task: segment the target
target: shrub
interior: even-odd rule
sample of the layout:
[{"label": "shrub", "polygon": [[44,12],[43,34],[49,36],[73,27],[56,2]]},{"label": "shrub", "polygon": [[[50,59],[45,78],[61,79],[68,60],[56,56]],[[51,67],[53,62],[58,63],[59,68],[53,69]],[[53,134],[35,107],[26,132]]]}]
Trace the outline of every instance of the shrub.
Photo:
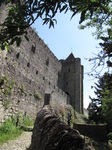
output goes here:
[{"label": "shrub", "polygon": [[109,140],[112,140],[112,132],[110,132],[107,136]]},{"label": "shrub", "polygon": [[21,85],[19,88],[21,92],[22,93],[23,93],[25,89],[24,85]]},{"label": "shrub", "polygon": [[[33,126],[34,124],[34,120],[29,116],[24,115],[24,116],[20,113],[18,113],[18,115],[17,113],[15,117],[12,117],[13,122],[15,125],[19,124],[17,125],[21,127],[22,126]],[[17,122],[18,122],[18,123],[17,124]]]},{"label": "shrub", "polygon": [[12,119],[9,119],[4,122],[6,123],[3,123],[0,127],[0,144],[2,144],[7,141],[10,140],[16,139],[14,138],[17,137],[22,133],[22,131],[19,127],[15,127],[17,126],[13,123]]},{"label": "shrub", "polygon": [[9,108],[10,100],[4,100],[4,105],[5,109],[8,109]]},{"label": "shrub", "polygon": [[34,125],[34,121],[31,117],[27,116],[24,116],[23,118],[23,122],[22,122],[24,126],[33,126]]},{"label": "shrub", "polygon": [[15,82],[14,80],[9,80],[7,75],[3,76],[0,76],[0,86],[3,85],[4,85],[4,92],[5,96],[10,95],[12,94],[12,90],[14,86]]},{"label": "shrub", "polygon": [[[34,120],[32,119],[28,116],[24,116],[20,113],[19,112],[16,116],[12,116],[11,118],[6,120],[0,127],[0,144],[2,144],[7,141],[10,140],[12,140],[19,136],[23,132],[24,128],[21,129],[21,126],[33,126],[34,124]],[[19,118],[21,119],[19,120],[20,122],[18,122],[18,119]],[[17,125],[17,121],[18,123]]]},{"label": "shrub", "polygon": [[37,99],[41,100],[42,98],[40,94],[36,92],[34,94],[35,99]]},{"label": "shrub", "polygon": [[75,114],[73,107],[71,105],[71,107],[68,114],[68,124],[69,124],[72,129],[73,127],[73,123],[75,122],[74,117],[74,112]]}]

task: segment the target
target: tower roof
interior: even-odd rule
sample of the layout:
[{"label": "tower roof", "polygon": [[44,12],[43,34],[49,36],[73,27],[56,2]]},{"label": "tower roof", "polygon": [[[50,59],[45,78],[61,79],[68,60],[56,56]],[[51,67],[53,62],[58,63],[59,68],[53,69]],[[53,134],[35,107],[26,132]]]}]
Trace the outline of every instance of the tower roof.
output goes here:
[{"label": "tower roof", "polygon": [[72,52],[66,59],[67,60],[72,60],[76,58],[74,56]]}]

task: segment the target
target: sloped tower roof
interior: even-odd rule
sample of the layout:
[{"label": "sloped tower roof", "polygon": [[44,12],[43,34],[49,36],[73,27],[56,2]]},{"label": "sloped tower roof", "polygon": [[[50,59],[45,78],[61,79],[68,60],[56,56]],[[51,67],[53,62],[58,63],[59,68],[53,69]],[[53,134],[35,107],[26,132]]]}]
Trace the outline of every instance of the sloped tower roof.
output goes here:
[{"label": "sloped tower roof", "polygon": [[67,61],[70,60],[76,59],[75,58],[72,52],[66,59]]}]

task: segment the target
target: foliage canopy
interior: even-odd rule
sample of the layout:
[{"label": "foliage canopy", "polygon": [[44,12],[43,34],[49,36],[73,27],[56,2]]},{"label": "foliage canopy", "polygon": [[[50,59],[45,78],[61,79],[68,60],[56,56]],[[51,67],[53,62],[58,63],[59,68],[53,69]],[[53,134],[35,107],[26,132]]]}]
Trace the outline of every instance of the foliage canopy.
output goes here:
[{"label": "foliage canopy", "polygon": [[108,123],[111,128],[112,126],[112,74],[106,73],[101,77],[100,77],[98,82],[95,87],[95,93],[97,97],[95,98],[91,98],[91,102],[89,112],[89,119],[97,123]]},{"label": "foliage canopy", "polygon": [[[104,65],[104,59],[108,57],[109,58],[111,58],[112,36],[112,1],[110,0],[77,0],[79,1],[73,0],[61,0],[63,1],[57,0],[1,0],[0,3],[0,7],[3,3],[8,4],[9,4],[8,15],[4,21],[0,24],[1,28],[0,37],[0,46],[3,50],[6,45],[11,45],[16,41],[17,46],[19,46],[22,40],[21,35],[25,34],[24,35],[27,40],[28,40],[26,28],[30,26],[34,23],[36,19],[40,18],[43,20],[43,24],[49,24],[49,28],[54,26],[55,23],[57,23],[57,19],[56,21],[55,16],[58,12],[62,13],[60,12],[68,13],[66,12],[71,11],[72,13],[71,19],[72,18],[78,13],[80,13],[80,17],[79,24],[86,22],[85,25],[82,25],[81,28],[88,27],[96,27],[96,31],[97,37],[103,40],[103,43],[100,43],[101,48],[102,46],[102,51],[100,52],[95,60],[100,60],[98,64],[96,65],[102,65],[102,62]],[[107,60],[109,61],[107,62],[108,66],[111,66],[112,64],[111,60]],[[101,56],[100,58],[98,57]]]}]

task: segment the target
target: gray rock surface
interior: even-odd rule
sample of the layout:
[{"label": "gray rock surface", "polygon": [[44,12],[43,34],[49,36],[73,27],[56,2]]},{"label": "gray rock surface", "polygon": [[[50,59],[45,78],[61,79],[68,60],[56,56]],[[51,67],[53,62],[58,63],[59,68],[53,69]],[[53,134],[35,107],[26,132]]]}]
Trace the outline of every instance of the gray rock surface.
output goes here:
[{"label": "gray rock surface", "polygon": [[32,132],[24,132],[16,139],[11,141],[7,141],[9,142],[2,144],[4,145],[0,145],[0,150],[25,150],[30,146],[31,142],[31,140]]},{"label": "gray rock surface", "polygon": [[32,150],[90,150],[86,144],[85,144],[84,140],[81,136],[78,131],[71,128],[63,122],[53,113],[53,109],[49,106],[46,106],[38,112],[34,127],[33,132],[31,145],[29,149]]}]

